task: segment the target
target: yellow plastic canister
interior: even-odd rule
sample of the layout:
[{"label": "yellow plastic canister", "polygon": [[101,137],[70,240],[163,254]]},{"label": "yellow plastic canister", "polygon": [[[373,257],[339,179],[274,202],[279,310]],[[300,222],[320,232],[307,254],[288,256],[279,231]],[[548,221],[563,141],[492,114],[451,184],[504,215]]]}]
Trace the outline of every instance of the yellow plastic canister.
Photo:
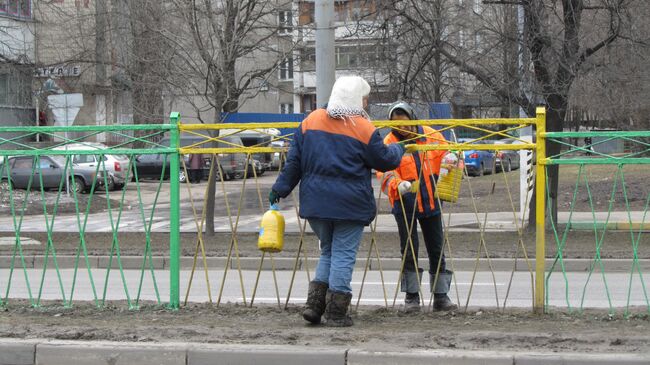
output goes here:
[{"label": "yellow plastic canister", "polygon": [[272,205],[270,209],[264,214],[261,221],[258,242],[258,249],[265,252],[280,252],[283,248],[283,239],[285,227],[285,221],[283,215],[278,211],[278,207],[276,205]]},{"label": "yellow plastic canister", "polygon": [[443,201],[451,202],[454,203],[458,201],[463,174],[464,166],[462,159],[457,166],[450,165],[445,167],[448,169],[448,174],[439,179],[436,188],[436,197]]}]

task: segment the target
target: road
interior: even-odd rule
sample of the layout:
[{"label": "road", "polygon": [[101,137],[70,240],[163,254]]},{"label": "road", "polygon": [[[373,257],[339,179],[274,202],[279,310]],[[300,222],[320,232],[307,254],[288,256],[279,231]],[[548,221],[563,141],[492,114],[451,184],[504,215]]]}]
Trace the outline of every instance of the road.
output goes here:
[{"label": "road", "polygon": [[[507,308],[532,308],[531,274],[517,271],[509,288],[510,272],[495,272],[496,285],[490,272],[478,272],[472,284],[472,271],[455,273],[455,282],[452,286],[451,296],[456,303],[460,297],[461,306],[467,304],[471,307],[503,307],[505,299]],[[561,274],[553,274],[549,281],[549,302],[550,306],[567,307],[567,299],[573,308],[580,307],[583,290],[589,274],[582,272],[567,273],[570,285],[567,291]],[[369,271],[365,281],[360,304],[365,305],[392,305],[396,287],[397,271],[383,271],[387,300],[385,301],[381,277],[379,271]],[[584,308],[608,308],[610,304],[602,276],[595,272],[589,281],[583,304]],[[630,275],[625,273],[608,273],[606,277],[612,307],[624,307],[627,303]],[[254,303],[278,303],[272,271],[264,270],[261,274]],[[221,303],[244,303],[237,270],[228,270]],[[73,300],[92,301],[95,297],[89,280],[88,270],[78,271]],[[118,270],[113,270],[108,280],[106,300],[123,300],[127,298]],[[204,272],[196,272],[188,302],[209,302]],[[305,303],[308,279],[305,271],[297,272],[290,303]],[[9,298],[29,298],[24,275],[21,270],[14,272]],[[56,275],[46,275],[42,296],[44,300],[60,300],[62,296]],[[275,271],[278,284],[279,300],[284,305],[289,289],[292,271]],[[135,270],[124,270],[124,276],[131,300],[136,299],[141,273]],[[169,301],[169,272],[156,270],[155,275],[157,287],[163,302]],[[639,278],[635,276],[631,286],[630,305],[647,306]],[[217,301],[224,273],[223,269],[208,271],[213,302]],[[241,272],[244,282],[246,303],[250,304],[257,272],[245,270]],[[145,272],[140,300],[156,300],[151,272]],[[92,270],[97,296],[101,299],[106,275],[106,270]],[[29,269],[27,273],[32,291],[32,295],[37,296],[42,270]],[[69,299],[74,275],[73,269],[62,269],[61,275],[67,298]],[[353,277],[354,304],[356,303],[363,278],[363,270],[356,270]],[[183,301],[188,286],[190,271],[184,269],[181,273],[181,301]],[[3,268],[0,272],[0,289],[4,297],[9,271]],[[428,288],[428,277],[423,280],[423,290]],[[403,297],[399,292],[397,304],[401,303]]]}]

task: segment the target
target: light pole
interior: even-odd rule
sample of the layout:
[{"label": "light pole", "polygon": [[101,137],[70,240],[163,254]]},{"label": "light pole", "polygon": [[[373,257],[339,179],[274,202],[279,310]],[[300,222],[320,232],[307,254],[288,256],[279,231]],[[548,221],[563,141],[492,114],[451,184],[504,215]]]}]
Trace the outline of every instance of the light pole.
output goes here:
[{"label": "light pole", "polygon": [[316,35],[315,39],[316,43],[316,91],[317,107],[323,107],[328,101],[335,79],[335,34],[333,25],[334,5],[334,1],[328,0],[315,0],[315,7]]}]

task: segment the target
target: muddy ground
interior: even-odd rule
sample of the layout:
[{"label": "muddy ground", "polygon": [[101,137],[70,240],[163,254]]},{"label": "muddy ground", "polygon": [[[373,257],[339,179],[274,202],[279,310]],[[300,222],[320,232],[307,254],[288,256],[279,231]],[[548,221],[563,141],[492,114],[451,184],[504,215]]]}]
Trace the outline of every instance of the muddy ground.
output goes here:
[{"label": "muddy ground", "polygon": [[[423,313],[407,316],[395,310],[368,306],[362,307],[354,314],[355,327],[339,329],[306,325],[300,316],[301,308],[293,304],[284,311],[272,306],[258,304],[253,308],[230,304],[215,305],[193,304],[174,312],[152,305],[142,305],[139,311],[129,311],[125,303],[112,303],[101,310],[88,303],[76,303],[71,310],[47,302],[43,308],[30,308],[29,303],[13,300],[5,307],[0,309],[0,338],[50,338],[72,340],[103,340],[137,342],[196,342],[230,344],[268,344],[360,348],[374,350],[451,349],[571,352],[650,352],[650,316],[646,308],[634,310],[630,316],[610,315],[604,311],[588,311],[581,313],[566,313],[552,308],[550,314],[539,316],[523,310],[510,309],[506,312],[476,308],[460,313]],[[471,179],[479,210],[506,210],[510,203],[503,198],[506,186],[501,175]],[[522,252],[516,232],[486,232],[484,238],[490,257],[521,257]],[[614,170],[594,167],[590,176],[590,189],[594,197],[595,210],[606,210],[609,204]],[[564,258],[594,258],[597,240],[592,231],[570,231],[564,253]],[[630,232],[608,231],[600,254],[604,258],[631,258],[633,254]],[[477,232],[449,232],[451,257],[477,257],[482,236]],[[648,187],[646,173],[632,169],[625,177],[627,184],[634,188],[627,192],[631,210],[643,210],[647,201]],[[145,234],[141,233],[118,233],[121,255],[142,255],[145,247]],[[90,255],[106,255],[110,253],[112,238],[110,234],[86,233],[86,241]],[[231,234],[219,234],[204,239],[207,256],[225,256],[232,241]],[[79,244],[79,234],[54,233],[53,240],[58,255],[75,254]],[[377,236],[377,244],[382,257],[399,257],[397,233],[382,233]],[[567,211],[578,171],[574,169],[565,174],[561,184],[560,209]],[[260,256],[256,246],[257,234],[238,234],[238,244],[240,256]],[[151,238],[152,255],[167,255],[169,239],[167,234],[154,233]],[[182,256],[194,255],[197,243],[197,234],[181,234]],[[295,257],[298,247],[299,235],[287,235],[281,257]],[[534,234],[525,231],[521,238],[529,257],[534,257]],[[310,256],[315,257],[318,252],[316,238],[308,235],[304,247]],[[576,210],[590,210],[589,199],[581,192],[576,200]],[[467,212],[473,210],[471,199],[464,198],[451,210]],[[638,252],[639,258],[650,258],[650,246],[643,237]],[[365,233],[359,257],[365,260],[372,237]],[[620,188],[613,201],[615,211],[623,209],[625,204]],[[547,256],[553,257],[557,250],[552,235],[547,236]],[[42,246],[23,246],[24,254],[44,254]],[[22,235],[46,242],[46,234],[26,233]],[[13,246],[0,246],[0,255],[12,254]]]},{"label": "muddy ground", "polygon": [[[523,250],[517,232],[486,232],[483,237],[490,257],[501,258],[523,257]],[[479,232],[449,232],[449,249],[444,249],[448,257],[469,258],[476,257],[480,250],[481,236]],[[569,231],[567,238],[567,244],[563,251],[565,258],[593,258],[596,252],[597,242],[593,231]],[[628,231],[607,231],[601,249],[601,257],[629,259],[633,257],[632,237]],[[118,233],[121,255],[142,255],[145,248],[146,236],[142,233]],[[85,239],[89,255],[109,255],[113,236],[107,233],[86,233]],[[204,237],[204,244],[207,256],[226,256],[231,243],[232,234],[218,234],[212,237]],[[400,257],[398,233],[379,233],[375,238],[381,257]],[[53,233],[54,246],[58,255],[75,254],[79,248],[79,235],[72,233]],[[257,233],[239,233],[237,239],[240,257],[258,257],[262,254],[257,248]],[[169,235],[164,233],[153,233],[151,237],[152,254],[166,256],[169,251]],[[26,245],[22,247],[24,255],[41,255],[45,254],[46,233],[23,233],[22,237],[29,237],[41,241],[42,245],[36,246]],[[274,257],[295,257],[301,237],[297,234],[286,234],[284,250]],[[197,248],[197,234],[181,234],[181,256],[193,256]],[[316,237],[310,234],[304,238],[303,247],[312,258],[318,256],[318,245]],[[535,257],[535,235],[524,232],[521,238],[529,257]],[[650,246],[642,235],[637,251],[638,257],[644,259],[650,258]],[[546,257],[554,257],[557,251],[557,246],[553,234],[547,234]],[[372,238],[372,234],[366,233],[359,251],[359,258],[364,260],[367,255]],[[14,247],[9,245],[0,245],[0,255],[12,254]],[[485,252],[481,250],[481,255],[485,258]],[[638,241],[638,234],[633,238]]]},{"label": "muddy ground", "polygon": [[337,329],[307,325],[301,317],[301,308],[294,305],[283,311],[276,307],[258,305],[254,308],[228,304],[217,307],[205,304],[190,305],[176,312],[153,306],[144,306],[138,311],[127,311],[122,303],[102,309],[79,303],[72,309],[48,306],[36,309],[20,304],[13,304],[0,313],[0,337],[29,339],[34,338],[49,338],[71,340],[103,340],[137,342],[189,342],[229,344],[251,344],[350,347],[373,350],[446,349],[531,351],[572,352],[650,352],[650,320],[647,312],[630,315],[626,318],[621,315],[611,316],[605,312],[595,311],[573,314],[555,312],[541,316],[524,311],[500,311],[475,309],[466,313],[423,313],[407,316],[396,311],[365,306],[353,315],[355,327]]}]

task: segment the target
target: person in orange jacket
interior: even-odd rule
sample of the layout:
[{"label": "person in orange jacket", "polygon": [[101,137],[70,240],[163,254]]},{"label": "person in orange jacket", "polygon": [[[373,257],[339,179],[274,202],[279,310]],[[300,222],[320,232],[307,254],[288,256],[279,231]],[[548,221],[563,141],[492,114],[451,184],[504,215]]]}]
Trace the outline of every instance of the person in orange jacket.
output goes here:
[{"label": "person in orange jacket", "polygon": [[[441,172],[441,163],[447,152],[442,150],[420,151],[404,154],[399,167],[392,171],[376,174],[380,178],[382,191],[387,194],[392,207],[392,212],[397,222],[402,256],[407,251],[401,279],[401,291],[406,293],[404,309],[408,312],[420,310],[420,300],[419,291],[423,270],[417,265],[419,245],[417,225],[413,224],[411,235],[412,249],[408,237],[408,229],[414,214],[421,228],[429,260],[430,289],[434,296],[433,309],[440,311],[456,310],[457,306],[449,299],[448,295],[453,273],[447,269],[443,250],[444,236],[439,200],[435,198],[435,185]],[[392,130],[384,139],[385,144],[399,143],[414,144],[448,144],[442,134],[432,128],[425,126],[404,126]],[[392,120],[417,120],[414,109],[406,102],[397,102],[389,110],[388,117]],[[411,253],[415,251],[415,260]]]}]

